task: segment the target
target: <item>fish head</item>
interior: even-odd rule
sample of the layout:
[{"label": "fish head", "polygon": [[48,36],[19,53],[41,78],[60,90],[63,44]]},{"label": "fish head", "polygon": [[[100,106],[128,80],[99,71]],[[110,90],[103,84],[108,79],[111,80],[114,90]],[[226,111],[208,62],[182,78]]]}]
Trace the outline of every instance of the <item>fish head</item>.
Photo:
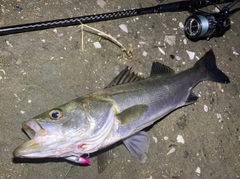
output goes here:
[{"label": "fish head", "polygon": [[45,112],[37,116],[22,123],[22,127],[23,131],[27,134],[30,140],[17,147],[12,154],[16,157],[23,158],[32,158],[55,157],[59,157],[76,156],[80,156],[84,154],[87,147],[85,143],[85,139],[91,138],[91,132],[94,124],[89,118],[82,107],[76,104],[77,103],[73,101],[69,103]]}]

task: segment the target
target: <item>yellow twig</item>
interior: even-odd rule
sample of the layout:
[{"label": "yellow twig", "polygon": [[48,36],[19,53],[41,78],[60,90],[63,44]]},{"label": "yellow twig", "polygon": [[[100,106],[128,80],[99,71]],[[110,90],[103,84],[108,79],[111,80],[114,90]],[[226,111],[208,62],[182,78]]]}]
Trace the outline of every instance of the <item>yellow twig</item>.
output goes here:
[{"label": "yellow twig", "polygon": [[125,46],[109,34],[107,34],[97,29],[87,25],[83,24],[81,24],[82,38],[82,51],[84,50],[83,45],[84,41],[83,43],[83,33],[84,29],[83,28],[85,27],[94,31],[98,33],[96,34],[102,37],[111,41],[122,49],[122,52],[126,54],[127,58],[131,58],[132,57],[132,53],[133,47],[132,49],[132,44],[130,44],[130,49],[128,50],[124,47]]}]

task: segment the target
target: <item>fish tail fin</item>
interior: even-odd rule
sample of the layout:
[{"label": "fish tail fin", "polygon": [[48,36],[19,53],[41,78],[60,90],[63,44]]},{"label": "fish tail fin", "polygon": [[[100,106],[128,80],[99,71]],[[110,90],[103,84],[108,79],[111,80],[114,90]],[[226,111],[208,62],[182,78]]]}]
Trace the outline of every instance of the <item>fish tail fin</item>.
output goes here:
[{"label": "fish tail fin", "polygon": [[230,81],[228,77],[217,67],[216,62],[215,56],[213,51],[211,48],[199,61],[195,62],[197,63],[193,66],[198,68],[201,67],[201,69],[205,69],[204,70],[207,75],[205,79],[204,80],[217,82],[222,83],[229,83]]}]

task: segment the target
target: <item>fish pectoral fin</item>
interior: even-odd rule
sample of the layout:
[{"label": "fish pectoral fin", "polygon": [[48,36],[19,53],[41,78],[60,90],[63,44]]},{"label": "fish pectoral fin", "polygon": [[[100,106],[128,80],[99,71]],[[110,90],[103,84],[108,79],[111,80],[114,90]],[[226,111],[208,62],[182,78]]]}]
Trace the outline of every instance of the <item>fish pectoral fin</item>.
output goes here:
[{"label": "fish pectoral fin", "polygon": [[121,122],[122,125],[128,124],[135,121],[140,120],[144,117],[145,114],[148,109],[148,106],[146,105],[136,105],[134,106],[133,106],[127,109],[116,115],[117,119]]},{"label": "fish pectoral fin", "polygon": [[142,131],[140,131],[140,132],[124,140],[123,142],[128,150],[129,150],[132,155],[137,158],[140,162],[144,163],[146,161],[147,157],[145,153],[149,152],[148,151],[149,145],[150,140],[148,134],[146,132]]},{"label": "fish pectoral fin", "polygon": [[198,98],[198,96],[197,96],[191,91],[185,103],[185,105],[188,105],[196,102]]}]

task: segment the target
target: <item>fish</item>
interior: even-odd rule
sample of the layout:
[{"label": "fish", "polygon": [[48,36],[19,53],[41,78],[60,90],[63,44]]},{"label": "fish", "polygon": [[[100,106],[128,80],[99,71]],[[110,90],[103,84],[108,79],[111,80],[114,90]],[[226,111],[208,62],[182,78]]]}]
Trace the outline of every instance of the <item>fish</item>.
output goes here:
[{"label": "fish", "polygon": [[229,78],[217,67],[214,53],[211,48],[207,53],[190,68],[184,71],[177,73],[171,68],[159,62],[153,62],[152,65],[150,76],[145,78],[131,71],[131,68],[127,67],[122,71],[103,89],[80,97],[43,113],[22,123],[22,129],[27,134],[30,139],[17,147],[13,152],[13,156],[19,158],[63,158],[70,161],[82,164],[89,164],[91,161],[83,156],[100,151],[121,141],[135,158],[144,163],[146,161],[150,140],[148,134],[144,129],[158,121],[173,111],[181,107],[195,103],[198,99],[198,96],[194,94],[193,89],[197,84],[203,81],[211,81],[225,84],[230,83]]}]

